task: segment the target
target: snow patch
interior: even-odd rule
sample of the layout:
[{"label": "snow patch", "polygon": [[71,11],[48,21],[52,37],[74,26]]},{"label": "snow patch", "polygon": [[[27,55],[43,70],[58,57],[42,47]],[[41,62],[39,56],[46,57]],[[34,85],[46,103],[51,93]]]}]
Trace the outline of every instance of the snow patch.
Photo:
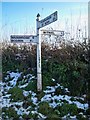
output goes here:
[{"label": "snow patch", "polygon": [[45,87],[49,90],[44,90],[45,93],[51,93],[55,92],[55,87],[46,86],[48,87]]},{"label": "snow patch", "polygon": [[17,72],[18,73],[12,72],[10,73],[8,74],[10,74],[10,78],[14,78],[11,82],[10,80],[10,84],[14,87],[16,84],[18,79],[21,75],[21,73]]}]

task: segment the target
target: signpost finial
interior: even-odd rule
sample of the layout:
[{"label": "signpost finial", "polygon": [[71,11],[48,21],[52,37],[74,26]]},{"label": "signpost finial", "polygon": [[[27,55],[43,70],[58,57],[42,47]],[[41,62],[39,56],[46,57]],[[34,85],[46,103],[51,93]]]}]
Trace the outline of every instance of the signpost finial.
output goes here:
[{"label": "signpost finial", "polygon": [[40,14],[38,12],[37,17],[38,21],[39,20]]}]

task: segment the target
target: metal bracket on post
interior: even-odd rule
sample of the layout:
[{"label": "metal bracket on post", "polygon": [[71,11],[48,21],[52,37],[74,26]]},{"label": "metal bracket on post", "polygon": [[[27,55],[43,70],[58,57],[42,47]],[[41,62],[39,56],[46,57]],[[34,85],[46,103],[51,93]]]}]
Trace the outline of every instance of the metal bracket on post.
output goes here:
[{"label": "metal bracket on post", "polygon": [[42,81],[41,68],[41,40],[39,34],[39,20],[40,16],[41,15],[37,14],[37,18],[36,21],[37,25],[36,29],[37,35],[37,90],[38,92],[42,91]]}]

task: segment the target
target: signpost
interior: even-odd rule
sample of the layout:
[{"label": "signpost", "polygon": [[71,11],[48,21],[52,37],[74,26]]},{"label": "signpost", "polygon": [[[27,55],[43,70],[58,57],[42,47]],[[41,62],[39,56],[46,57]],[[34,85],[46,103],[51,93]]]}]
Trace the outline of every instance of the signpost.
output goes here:
[{"label": "signpost", "polygon": [[37,43],[37,37],[33,35],[11,35],[10,38],[12,43],[17,43],[15,42],[20,43],[31,43],[29,42]]},{"label": "signpost", "polygon": [[[43,34],[48,35],[55,35],[58,36],[56,35],[63,36],[64,36],[65,32],[64,34],[64,31],[58,30],[40,30],[43,31]],[[59,34],[56,34],[57,33]]]},{"label": "signpost", "polygon": [[38,27],[39,29],[54,22],[57,20],[57,11],[54,12],[54,13],[45,18],[40,21],[39,22],[39,26]]},{"label": "signpost", "polygon": [[56,21],[57,19],[57,11],[47,17],[39,21],[40,15],[38,14],[37,13],[36,26],[37,24],[36,29],[36,36],[32,35],[11,35],[10,38],[12,43],[32,43],[30,42],[35,43],[37,44],[37,90],[38,92],[42,91],[42,81],[41,66],[41,38],[39,33],[39,29]]}]

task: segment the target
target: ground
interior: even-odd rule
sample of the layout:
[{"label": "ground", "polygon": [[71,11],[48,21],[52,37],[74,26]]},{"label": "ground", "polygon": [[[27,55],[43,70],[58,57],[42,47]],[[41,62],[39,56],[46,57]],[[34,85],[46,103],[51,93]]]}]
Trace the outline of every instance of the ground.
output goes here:
[{"label": "ground", "polygon": [[37,92],[36,87],[36,79],[34,75],[29,73],[25,74],[24,73],[17,70],[15,71],[7,71],[7,73],[5,74],[2,82],[0,82],[1,90],[2,94],[2,98],[0,101],[0,105],[2,109],[2,119],[4,120],[8,120],[10,119],[15,120],[13,119],[21,120],[25,120],[29,119],[30,120],[32,118],[33,120],[42,118],[46,120],[52,120],[52,118],[59,120],[61,119],[63,120],[67,119],[68,120],[74,120],[72,119],[79,120],[86,120],[90,119],[88,115],[87,116],[88,104],[86,100],[86,95],[81,96],[83,97],[76,96],[72,96],[70,95],[70,91],[61,84],[56,82],[56,80],[52,78],[51,81],[52,84],[51,85],[47,85],[42,88],[44,88],[42,92],[40,93]]}]

